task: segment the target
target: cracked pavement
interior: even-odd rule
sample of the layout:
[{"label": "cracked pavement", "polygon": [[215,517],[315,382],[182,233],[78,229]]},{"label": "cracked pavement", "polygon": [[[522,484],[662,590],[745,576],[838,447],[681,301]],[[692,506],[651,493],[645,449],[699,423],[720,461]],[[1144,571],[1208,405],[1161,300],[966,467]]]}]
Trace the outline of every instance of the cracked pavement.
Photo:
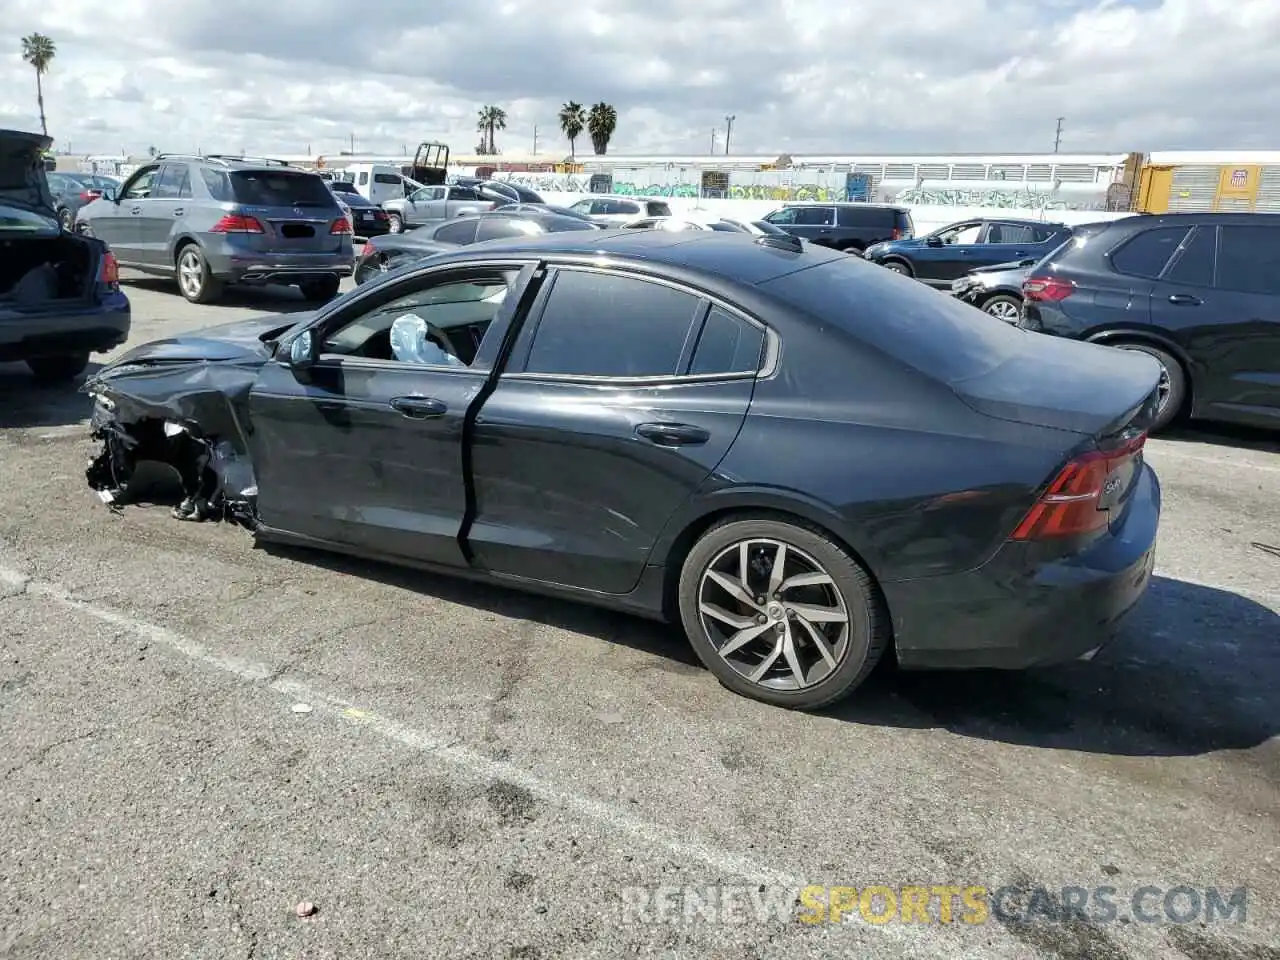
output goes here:
[{"label": "cracked pavement", "polygon": [[[176,522],[162,506],[107,511],[85,486],[87,398],[67,390],[37,389],[18,365],[0,365],[0,956],[19,958],[525,957],[849,957],[1268,960],[1280,941],[1280,557],[1264,548],[1280,546],[1280,436],[1186,428],[1147,447],[1166,492],[1156,581],[1120,638],[1091,662],[1024,674],[901,674],[882,668],[850,703],[819,717],[782,712],[729,695],[700,667],[676,631],[626,617],[428,575],[296,551],[259,549],[236,527]],[[625,887],[668,885],[1014,884],[1089,887],[1249,887],[1247,922],[805,926],[775,918],[729,924],[625,924],[620,906]],[[191,307],[163,282],[132,281],[133,341],[301,304],[282,292],[235,295],[228,305]],[[300,920],[294,906],[313,901],[318,913]]]}]

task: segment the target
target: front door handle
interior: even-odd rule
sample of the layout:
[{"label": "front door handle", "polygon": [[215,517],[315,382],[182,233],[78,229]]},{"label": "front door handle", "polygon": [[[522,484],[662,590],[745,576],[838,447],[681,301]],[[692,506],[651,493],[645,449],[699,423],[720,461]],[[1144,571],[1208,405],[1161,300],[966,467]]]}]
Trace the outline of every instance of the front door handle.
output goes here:
[{"label": "front door handle", "polygon": [[390,402],[390,406],[406,417],[414,419],[426,419],[443,415],[447,410],[447,404],[440,400],[433,398],[408,396],[393,398]]},{"label": "front door handle", "polygon": [[636,435],[660,446],[672,446],[695,445],[706,443],[710,437],[710,433],[703,428],[694,425],[679,423],[656,422],[654,423],[642,423],[635,428]]},{"label": "front door handle", "polygon": [[135,215],[139,215],[142,211],[140,206],[135,206],[131,208],[131,214]]},{"label": "front door handle", "polygon": [[1168,297],[1168,301],[1172,304],[1179,305],[1201,305],[1202,301],[1199,298],[1189,294],[1179,293],[1181,294],[1173,294]]},{"label": "front door handle", "polygon": [[182,217],[186,211],[183,208],[178,208],[173,211],[174,217]]}]

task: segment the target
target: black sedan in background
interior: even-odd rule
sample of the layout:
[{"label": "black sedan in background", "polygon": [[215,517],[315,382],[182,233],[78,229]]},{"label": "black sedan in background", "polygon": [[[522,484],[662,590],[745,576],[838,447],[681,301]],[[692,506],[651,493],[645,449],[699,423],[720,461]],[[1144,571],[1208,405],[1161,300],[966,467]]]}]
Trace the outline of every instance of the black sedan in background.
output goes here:
[{"label": "black sedan in background", "polygon": [[350,211],[354,236],[366,238],[387,235],[390,231],[390,222],[386,211],[360,194],[353,183],[342,181],[331,181],[327,184],[339,200]]},{"label": "black sedan in background", "polygon": [[236,516],[262,541],[322,548],[510,585],[679,622],[700,659],[729,689],[785,708],[814,709],[851,693],[892,646],[902,667],[1022,667],[1077,658],[1096,650],[1148,587],[1160,510],[1160,486],[1142,456],[1143,428],[1154,407],[1159,369],[1148,357],[1020,331],[914,282],[826,247],[734,232],[557,232],[472,246],[410,265],[304,316],[274,316],[159,341],[125,354],[86,385],[96,399],[92,432],[105,444],[88,477],[108,500],[123,501],[138,458],[169,460],[187,480],[180,517]]},{"label": "black sedan in background", "polygon": [[585,218],[548,213],[545,207],[530,205],[521,210],[503,209],[476,215],[459,217],[437,224],[432,224],[403,233],[390,235],[373,243],[367,242],[356,265],[355,282],[359,285],[414,260],[479,242],[577,230],[599,230],[598,226]]}]

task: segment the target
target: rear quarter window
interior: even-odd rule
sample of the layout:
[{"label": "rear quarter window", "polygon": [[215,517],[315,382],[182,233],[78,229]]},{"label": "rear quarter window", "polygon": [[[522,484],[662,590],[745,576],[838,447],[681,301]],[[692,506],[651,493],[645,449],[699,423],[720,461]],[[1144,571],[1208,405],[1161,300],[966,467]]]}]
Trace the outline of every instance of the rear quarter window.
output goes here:
[{"label": "rear quarter window", "polygon": [[819,322],[844,331],[887,356],[905,364],[936,380],[949,384],[980,376],[1022,352],[1027,334],[960,301],[914,281],[906,281],[858,258],[840,257],[761,284],[760,289],[807,314]]},{"label": "rear quarter window", "polygon": [[896,224],[896,212],[891,209],[869,206],[865,207],[851,206],[838,207],[840,225],[852,227],[876,227],[892,229]]},{"label": "rear quarter window", "polygon": [[231,202],[235,200],[227,174],[220,170],[202,167],[200,171],[202,179],[211,198],[220,202]]}]

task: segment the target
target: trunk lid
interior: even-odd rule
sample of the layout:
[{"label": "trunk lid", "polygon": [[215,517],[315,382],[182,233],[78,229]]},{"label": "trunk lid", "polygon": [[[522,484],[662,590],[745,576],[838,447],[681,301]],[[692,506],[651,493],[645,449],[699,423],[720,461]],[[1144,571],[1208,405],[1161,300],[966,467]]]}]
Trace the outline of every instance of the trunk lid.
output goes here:
[{"label": "trunk lid", "polygon": [[1143,353],[1011,330],[1029,338],[1028,349],[1007,356],[1002,363],[974,377],[953,382],[949,385],[966,404],[986,416],[1104,438],[1136,423],[1144,427],[1152,415],[1161,371],[1157,362]]},{"label": "trunk lid", "polygon": [[55,205],[48,183],[44,165],[43,154],[52,144],[51,138],[39,134],[8,130],[0,130],[0,202],[9,200],[26,209],[41,210],[48,207],[51,219]]},{"label": "trunk lid", "polygon": [[302,171],[280,170],[233,171],[230,175],[233,194],[242,215],[252,217],[262,225],[264,233],[242,235],[249,246],[264,252],[307,252],[312,253],[341,252],[344,236],[330,232],[336,221],[345,216],[338,200],[319,177]]}]

